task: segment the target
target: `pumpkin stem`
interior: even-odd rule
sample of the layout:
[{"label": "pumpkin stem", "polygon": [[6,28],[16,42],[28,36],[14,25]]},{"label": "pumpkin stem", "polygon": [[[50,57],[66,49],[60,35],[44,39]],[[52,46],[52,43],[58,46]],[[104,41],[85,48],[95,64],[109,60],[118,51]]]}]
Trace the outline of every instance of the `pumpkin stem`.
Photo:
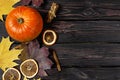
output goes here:
[{"label": "pumpkin stem", "polygon": [[25,21],[24,20],[23,18],[18,18],[18,23],[21,24]]}]

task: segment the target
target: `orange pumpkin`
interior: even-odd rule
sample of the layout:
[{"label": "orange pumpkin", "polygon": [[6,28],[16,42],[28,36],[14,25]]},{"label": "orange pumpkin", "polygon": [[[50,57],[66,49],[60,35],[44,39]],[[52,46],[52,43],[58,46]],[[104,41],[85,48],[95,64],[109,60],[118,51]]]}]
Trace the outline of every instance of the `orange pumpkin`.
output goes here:
[{"label": "orange pumpkin", "polygon": [[41,33],[43,26],[43,22],[42,18],[40,14],[36,9],[26,6],[19,6],[14,9],[7,15],[5,23],[6,29],[9,35],[14,39],[20,42],[25,42],[30,41],[34,39]]}]

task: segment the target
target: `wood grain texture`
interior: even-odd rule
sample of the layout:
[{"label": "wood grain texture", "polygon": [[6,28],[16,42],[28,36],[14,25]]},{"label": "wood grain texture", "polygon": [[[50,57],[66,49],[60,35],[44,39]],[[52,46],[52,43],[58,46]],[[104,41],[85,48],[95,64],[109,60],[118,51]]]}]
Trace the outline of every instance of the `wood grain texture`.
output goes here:
[{"label": "wood grain texture", "polygon": [[98,43],[76,43],[71,44],[57,44],[52,47],[51,48],[55,49],[60,60],[62,66],[65,67],[89,67],[93,66],[91,67],[96,66],[120,66],[119,61],[120,63],[120,44],[114,44]]},{"label": "wood grain texture", "polygon": [[[49,75],[48,77],[43,77],[43,79],[41,80],[72,80],[70,79],[79,80],[120,80],[120,29],[120,1],[118,0],[44,0],[44,4],[38,9],[41,13],[43,17],[44,20],[46,20],[46,16],[49,9],[53,1],[58,3],[60,6],[59,10],[57,13],[57,17],[55,18],[51,24],[44,24],[44,27],[51,28],[55,29],[58,34],[58,40],[56,44],[48,48],[53,49],[56,51],[62,67],[62,71],[58,72],[54,65],[51,70],[47,70],[47,71]],[[2,36],[6,36],[8,35],[6,31],[5,30],[5,26],[3,22],[0,22],[0,40]],[[2,75],[1,73],[3,73],[1,70],[0,75]]]},{"label": "wood grain texture", "polygon": [[59,35],[58,43],[66,43],[70,42],[68,43],[72,42],[70,43],[89,42],[120,42],[120,21],[58,21],[53,23],[53,27],[55,27],[57,32]]},{"label": "wood grain texture", "polygon": [[119,74],[120,76],[120,68],[119,67],[117,68],[63,68],[63,71],[61,72],[54,71],[57,69],[54,69],[50,71],[47,72],[50,73],[50,72],[53,74],[49,74],[51,75],[42,79],[45,80],[72,80],[70,79],[79,80],[119,80],[120,78]]},{"label": "wood grain texture", "polygon": [[[57,43],[72,43],[87,42],[120,42],[120,21],[55,21],[52,25],[52,27],[54,27],[59,36],[58,39]],[[5,29],[4,23],[1,22],[0,25],[1,23],[0,31],[1,29],[0,33],[0,36],[7,36],[7,33]]]},{"label": "wood grain texture", "polygon": [[101,0],[77,0],[71,1],[73,0],[48,0],[46,6],[40,9],[40,11],[45,11],[43,12],[47,13],[49,8],[50,8],[50,6],[53,1],[58,3],[61,6],[58,12],[57,19],[55,20],[86,20],[84,21],[92,20],[120,20],[120,1],[118,0],[113,0],[115,1],[109,0],[105,0],[107,1]]}]

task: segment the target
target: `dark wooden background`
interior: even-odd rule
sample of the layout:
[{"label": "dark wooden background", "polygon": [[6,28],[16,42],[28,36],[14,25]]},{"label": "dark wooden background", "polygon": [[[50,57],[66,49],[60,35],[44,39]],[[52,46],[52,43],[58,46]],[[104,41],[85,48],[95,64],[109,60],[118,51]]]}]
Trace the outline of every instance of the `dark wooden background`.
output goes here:
[{"label": "dark wooden background", "polygon": [[[77,80],[120,80],[120,0],[45,0],[45,6],[39,11],[47,12],[49,9],[52,2],[54,1],[60,4],[60,8],[57,14],[57,18],[53,20],[52,26],[54,27],[57,32],[59,36],[57,43],[53,46],[51,48],[55,49],[58,55],[62,67],[62,71],[58,72],[56,68],[52,68],[52,69],[47,71],[49,74],[49,76],[44,78],[43,80],[72,80],[70,79]],[[6,32],[4,29],[4,23],[0,21],[0,36],[7,36]]]}]

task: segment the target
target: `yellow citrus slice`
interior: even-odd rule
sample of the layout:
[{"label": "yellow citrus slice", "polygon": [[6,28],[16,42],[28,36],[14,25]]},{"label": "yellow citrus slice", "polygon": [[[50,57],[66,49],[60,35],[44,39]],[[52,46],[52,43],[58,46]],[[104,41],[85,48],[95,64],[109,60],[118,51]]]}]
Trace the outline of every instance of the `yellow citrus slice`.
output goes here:
[{"label": "yellow citrus slice", "polygon": [[29,59],[25,60],[25,61],[21,63],[20,68],[20,70],[23,75],[24,76],[28,78],[33,78],[38,72],[38,66],[37,62],[33,59]]},{"label": "yellow citrus slice", "polygon": [[21,76],[20,72],[16,69],[14,68],[9,68],[3,73],[2,78],[2,80],[20,80]]},{"label": "yellow citrus slice", "polygon": [[53,30],[49,30],[51,29],[44,31],[43,36],[42,40],[43,38],[43,43],[48,46],[49,46],[53,45],[56,41],[57,39],[57,35],[55,31]]}]

